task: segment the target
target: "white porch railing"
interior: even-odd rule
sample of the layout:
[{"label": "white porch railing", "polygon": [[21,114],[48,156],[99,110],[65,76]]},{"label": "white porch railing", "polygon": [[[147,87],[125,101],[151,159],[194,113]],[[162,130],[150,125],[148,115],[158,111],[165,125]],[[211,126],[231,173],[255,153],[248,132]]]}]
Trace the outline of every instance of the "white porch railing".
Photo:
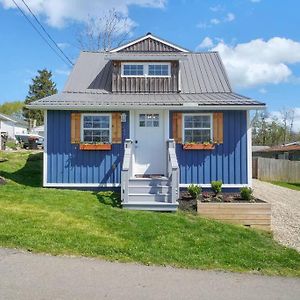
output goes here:
[{"label": "white porch railing", "polygon": [[168,157],[167,161],[168,177],[170,181],[171,187],[171,202],[175,204],[179,197],[179,169],[175,148],[175,143],[174,139],[169,139],[168,142]]},{"label": "white porch railing", "polygon": [[121,173],[121,198],[122,202],[127,203],[129,198],[128,194],[129,186],[129,180],[132,175],[132,144],[133,144],[132,140],[128,139],[125,140],[124,148],[125,148],[122,168]]}]

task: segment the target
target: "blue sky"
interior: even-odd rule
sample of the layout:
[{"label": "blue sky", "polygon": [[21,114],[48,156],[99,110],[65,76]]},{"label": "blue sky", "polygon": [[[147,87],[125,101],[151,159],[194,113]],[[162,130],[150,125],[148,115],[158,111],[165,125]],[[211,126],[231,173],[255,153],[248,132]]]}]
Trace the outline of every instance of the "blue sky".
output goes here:
[{"label": "blue sky", "polygon": [[[114,0],[110,1],[100,0],[50,0],[26,0],[27,4],[31,7],[57,43],[62,44],[64,51],[75,62],[79,52],[76,36],[86,21],[88,15],[101,16],[107,9],[114,8],[131,22],[131,38],[138,37],[150,31],[154,34],[194,51],[218,50],[222,57],[235,91],[267,103],[269,111],[277,112],[284,107],[296,108],[296,125],[300,127],[300,38],[299,34],[300,22],[299,14],[300,8],[300,1],[296,0],[277,1],[271,0],[197,1],[193,0]],[[15,7],[11,0],[0,0],[0,36],[1,44],[0,103],[6,101],[23,100],[26,96],[30,81],[38,69],[49,68],[52,72],[59,91],[63,88],[70,68],[60,60],[30,26]],[[21,5],[21,0],[15,0]]]}]

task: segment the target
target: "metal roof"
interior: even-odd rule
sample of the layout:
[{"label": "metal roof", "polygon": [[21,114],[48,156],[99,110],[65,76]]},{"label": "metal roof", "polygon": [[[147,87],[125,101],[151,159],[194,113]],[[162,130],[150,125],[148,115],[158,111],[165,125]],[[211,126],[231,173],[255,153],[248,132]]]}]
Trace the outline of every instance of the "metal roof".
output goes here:
[{"label": "metal roof", "polygon": [[105,94],[91,91],[82,93],[78,92],[64,92],[60,94],[57,94],[38,100],[31,104],[31,108],[39,108],[39,109],[51,107],[64,107],[77,108],[75,107],[97,109],[101,106],[102,108],[109,107],[159,107],[178,107],[185,108],[202,106],[201,107],[209,106],[218,109],[218,106],[237,106],[241,105],[246,106],[263,106],[263,104],[257,101],[252,100],[246,97],[233,93],[208,93],[186,94],[181,93],[169,94],[132,94]]},{"label": "metal roof", "polygon": [[[181,93],[211,93],[232,92],[226,73],[219,56],[217,52],[207,52],[205,53],[185,53],[185,59],[181,61],[180,70],[181,68]],[[106,59],[108,53],[104,52],[82,52],[71,73],[65,86],[64,91],[71,92],[85,92],[89,89],[94,89],[102,93],[111,93],[112,66],[112,62]],[[129,53],[118,53],[118,57],[122,56],[127,57]],[[131,53],[132,56],[140,54],[135,53]]]}]

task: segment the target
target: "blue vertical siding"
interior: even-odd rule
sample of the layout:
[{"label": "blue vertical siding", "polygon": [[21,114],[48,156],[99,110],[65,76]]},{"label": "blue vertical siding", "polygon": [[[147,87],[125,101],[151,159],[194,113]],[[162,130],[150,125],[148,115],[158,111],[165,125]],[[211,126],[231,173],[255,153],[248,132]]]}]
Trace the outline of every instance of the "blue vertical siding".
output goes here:
[{"label": "blue vertical siding", "polygon": [[126,112],[127,115],[126,122],[122,124],[122,144],[112,144],[112,151],[85,151],[79,150],[79,145],[75,144],[71,144],[71,111],[48,111],[47,118],[47,183],[96,183],[120,183],[121,169],[124,151],[124,140],[129,137],[129,112]]},{"label": "blue vertical siding", "polygon": [[[246,111],[224,111],[223,115],[224,125],[223,129],[224,139],[223,144],[217,145],[214,150],[184,150],[181,144],[176,144],[176,150],[180,171],[180,183],[185,184],[193,183],[208,184],[213,180],[221,180],[225,184],[247,184],[247,115]],[[170,135],[172,138],[172,112],[170,112]]]}]

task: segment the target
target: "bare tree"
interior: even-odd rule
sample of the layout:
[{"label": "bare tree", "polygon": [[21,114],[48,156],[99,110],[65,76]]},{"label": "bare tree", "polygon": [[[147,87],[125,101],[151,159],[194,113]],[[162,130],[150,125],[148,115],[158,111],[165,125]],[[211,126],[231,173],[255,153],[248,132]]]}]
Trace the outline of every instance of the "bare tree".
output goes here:
[{"label": "bare tree", "polygon": [[133,25],[131,20],[123,16],[114,9],[108,11],[108,13],[101,17],[89,17],[88,21],[83,30],[79,34],[77,39],[81,50],[98,51],[107,51],[122,44],[128,37],[130,30]]},{"label": "bare tree", "polygon": [[294,120],[294,109],[292,109],[283,108],[280,112],[282,120],[284,132],[283,141],[284,144],[288,143],[286,142],[291,138],[291,134]]}]

